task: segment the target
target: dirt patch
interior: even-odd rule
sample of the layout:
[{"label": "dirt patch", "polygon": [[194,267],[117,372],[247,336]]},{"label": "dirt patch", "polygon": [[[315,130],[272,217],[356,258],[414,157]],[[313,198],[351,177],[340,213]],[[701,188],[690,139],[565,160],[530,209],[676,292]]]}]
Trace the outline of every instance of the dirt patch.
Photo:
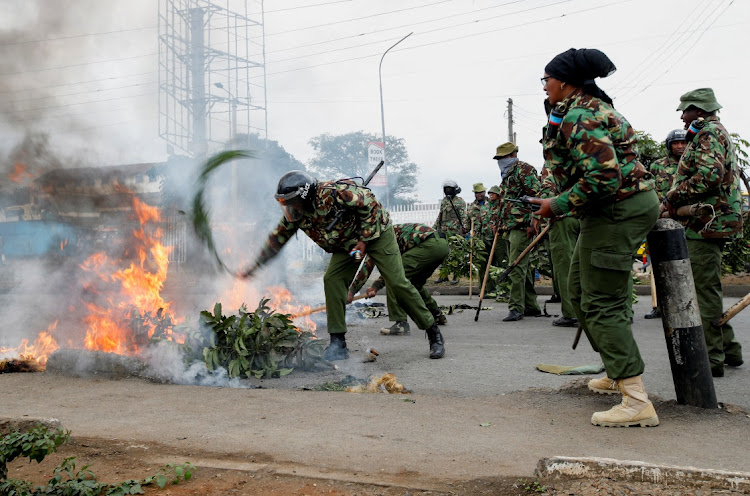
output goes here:
[{"label": "dirt patch", "polygon": [[746,273],[739,273],[737,274],[730,274],[722,277],[722,285],[746,285],[750,284],[750,274]]},{"label": "dirt patch", "polygon": [[[9,478],[30,480],[36,484],[43,484],[51,478],[53,469],[68,457],[75,457],[78,468],[88,465],[101,481],[113,483],[130,479],[141,479],[157,473],[168,463],[178,464],[188,462],[195,466],[194,475],[190,481],[171,484],[162,489],[146,487],[146,494],[178,496],[215,496],[238,495],[299,496],[346,495],[372,496],[437,495],[515,496],[535,494],[597,496],[604,494],[621,495],[670,495],[687,494],[698,496],[716,494],[716,489],[657,484],[646,482],[619,482],[605,478],[589,479],[552,479],[521,477],[502,477],[440,483],[428,488],[418,474],[403,472],[395,482],[390,475],[390,480],[381,484],[358,482],[350,476],[342,481],[335,473],[310,476],[310,467],[289,466],[274,464],[272,460],[254,457],[222,457],[218,459],[214,453],[197,451],[185,452],[159,444],[80,437],[74,437],[56,453],[51,455],[40,464],[16,460],[9,465]],[[720,490],[721,494],[730,495],[748,494],[742,491]]]}]

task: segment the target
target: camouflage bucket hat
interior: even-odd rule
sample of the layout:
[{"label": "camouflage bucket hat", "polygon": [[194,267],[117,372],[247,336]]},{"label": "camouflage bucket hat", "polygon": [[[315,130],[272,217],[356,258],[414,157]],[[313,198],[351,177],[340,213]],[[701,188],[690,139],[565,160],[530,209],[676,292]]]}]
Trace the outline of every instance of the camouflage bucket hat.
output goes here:
[{"label": "camouflage bucket hat", "polygon": [[497,147],[496,154],[493,158],[495,160],[509,155],[514,152],[518,151],[518,147],[514,143],[510,142],[507,142]]},{"label": "camouflage bucket hat", "polygon": [[492,193],[499,195],[501,194],[501,190],[500,189],[497,185],[493,185],[489,190],[489,191],[487,192]]},{"label": "camouflage bucket hat", "polygon": [[680,104],[677,109],[679,111],[683,111],[692,105],[706,112],[712,112],[721,109],[722,107],[716,99],[713,90],[710,88],[700,88],[683,94],[680,98]]},{"label": "camouflage bucket hat", "polygon": [[480,192],[485,192],[486,190],[485,185],[484,187],[483,183],[480,182],[478,183],[473,184],[473,192],[477,193]]}]

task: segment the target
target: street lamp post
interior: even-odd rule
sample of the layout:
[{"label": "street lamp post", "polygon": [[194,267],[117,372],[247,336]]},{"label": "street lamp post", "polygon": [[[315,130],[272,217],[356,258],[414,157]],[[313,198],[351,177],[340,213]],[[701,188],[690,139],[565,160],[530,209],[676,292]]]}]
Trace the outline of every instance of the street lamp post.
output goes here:
[{"label": "street lamp post", "polygon": [[[380,61],[379,68],[380,99],[381,109],[382,140],[383,144],[383,158],[385,161],[386,155],[385,153],[386,141],[383,96],[382,83],[382,65],[384,57],[389,51],[408,37],[414,33],[411,32],[387,49],[383,54]],[[389,193],[387,169],[387,161],[384,162],[384,173],[386,180],[385,185],[386,205],[386,209],[389,209]]]}]

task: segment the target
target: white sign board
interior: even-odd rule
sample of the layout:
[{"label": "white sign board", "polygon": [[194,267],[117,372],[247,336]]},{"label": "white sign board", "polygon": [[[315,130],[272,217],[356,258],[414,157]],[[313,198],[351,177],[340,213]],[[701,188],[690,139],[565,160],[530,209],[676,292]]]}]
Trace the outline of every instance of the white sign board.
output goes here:
[{"label": "white sign board", "polygon": [[[368,142],[368,170],[372,171],[385,157],[384,148],[384,144],[381,142],[372,142]],[[387,179],[382,168],[373,178],[369,184],[372,187],[384,187],[387,183]]]}]

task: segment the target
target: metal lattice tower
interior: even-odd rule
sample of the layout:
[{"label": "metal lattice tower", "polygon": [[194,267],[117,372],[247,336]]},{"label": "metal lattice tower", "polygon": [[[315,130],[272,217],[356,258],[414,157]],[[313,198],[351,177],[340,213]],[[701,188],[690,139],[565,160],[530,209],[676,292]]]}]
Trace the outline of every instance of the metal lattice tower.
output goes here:
[{"label": "metal lattice tower", "polygon": [[195,157],[200,157],[213,150],[246,143],[248,135],[255,134],[267,139],[266,81],[263,1],[227,0],[220,2],[205,0],[160,0],[158,17],[159,41],[159,134],[171,145]]}]

